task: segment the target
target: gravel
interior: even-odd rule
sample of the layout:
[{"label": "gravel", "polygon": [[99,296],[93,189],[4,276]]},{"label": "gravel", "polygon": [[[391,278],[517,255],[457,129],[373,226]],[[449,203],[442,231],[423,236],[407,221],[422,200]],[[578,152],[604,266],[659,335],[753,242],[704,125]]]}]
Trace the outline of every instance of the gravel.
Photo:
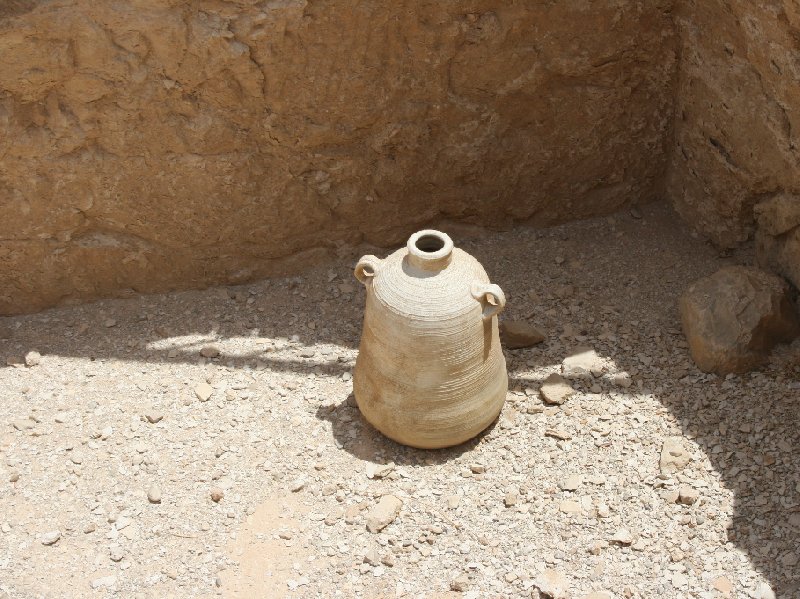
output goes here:
[{"label": "gravel", "polygon": [[[636,219],[626,214],[542,230],[521,229],[468,237],[451,232],[458,246],[475,255],[508,296],[507,320],[528,323],[547,336],[540,344],[506,352],[510,378],[509,398],[498,421],[478,438],[456,448],[433,452],[401,447],[378,434],[362,420],[350,394],[365,297],[349,271],[360,254],[375,248],[344,249],[336,260],[296,276],[235,287],[109,300],[0,321],[0,466],[0,596],[334,597],[387,596],[542,597],[800,597],[800,434],[798,402],[800,344],[780,347],[760,372],[722,378],[700,372],[691,361],[679,327],[676,300],[689,283],[727,264],[752,262],[749,248],[723,255],[691,236],[666,208],[645,205]],[[554,373],[574,390],[562,404],[544,404],[539,390]]]}]

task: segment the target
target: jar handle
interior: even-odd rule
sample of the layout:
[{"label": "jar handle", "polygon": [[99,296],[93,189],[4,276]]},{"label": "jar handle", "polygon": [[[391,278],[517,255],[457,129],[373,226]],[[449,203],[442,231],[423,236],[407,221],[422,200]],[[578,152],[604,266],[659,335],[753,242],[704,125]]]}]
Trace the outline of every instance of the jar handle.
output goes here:
[{"label": "jar handle", "polygon": [[362,284],[367,285],[375,275],[380,267],[382,260],[373,255],[364,255],[358,262],[354,270],[354,275]]},{"label": "jar handle", "polygon": [[505,294],[499,286],[495,284],[477,283],[473,283],[471,291],[472,296],[481,303],[482,307],[483,319],[488,320],[497,315],[505,308],[506,302]]}]

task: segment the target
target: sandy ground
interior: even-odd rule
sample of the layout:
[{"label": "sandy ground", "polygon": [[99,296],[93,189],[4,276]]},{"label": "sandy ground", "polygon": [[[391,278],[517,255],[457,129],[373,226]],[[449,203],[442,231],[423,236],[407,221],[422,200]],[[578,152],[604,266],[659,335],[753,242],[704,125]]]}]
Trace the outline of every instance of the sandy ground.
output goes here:
[{"label": "sandy ground", "polygon": [[[800,598],[800,343],[779,348],[762,371],[724,379],[702,374],[691,363],[679,327],[675,300],[690,282],[726,264],[752,262],[747,249],[729,256],[690,236],[667,208],[649,205],[640,211],[553,228],[478,235],[451,229],[456,244],[476,256],[509,297],[505,318],[525,319],[546,331],[547,341],[530,349],[506,351],[512,385],[501,418],[484,435],[460,447],[439,451],[412,450],[385,439],[362,420],[350,394],[365,297],[350,271],[361,250],[297,278],[268,280],[247,286],[107,301],[0,320],[0,552],[0,597],[539,597],[721,597]],[[595,349],[604,368],[591,380],[574,382],[576,393],[562,406],[544,406],[538,392],[541,381],[582,345]],[[378,534],[367,531],[364,517],[385,493],[404,502],[398,517]],[[667,438],[680,445],[689,463],[672,473],[659,466]],[[37,364],[26,367],[23,356],[35,349],[42,355]],[[199,352],[212,345],[220,355],[206,358]]]}]

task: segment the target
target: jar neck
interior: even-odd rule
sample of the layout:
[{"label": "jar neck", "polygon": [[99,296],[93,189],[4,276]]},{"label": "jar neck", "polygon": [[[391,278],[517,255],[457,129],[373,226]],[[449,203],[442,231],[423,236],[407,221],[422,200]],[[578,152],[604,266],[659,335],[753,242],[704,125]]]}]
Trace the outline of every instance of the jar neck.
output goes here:
[{"label": "jar neck", "polygon": [[447,234],[434,230],[423,230],[412,235],[409,239],[407,244],[409,264],[427,272],[444,270],[450,263],[452,258],[453,242]]}]

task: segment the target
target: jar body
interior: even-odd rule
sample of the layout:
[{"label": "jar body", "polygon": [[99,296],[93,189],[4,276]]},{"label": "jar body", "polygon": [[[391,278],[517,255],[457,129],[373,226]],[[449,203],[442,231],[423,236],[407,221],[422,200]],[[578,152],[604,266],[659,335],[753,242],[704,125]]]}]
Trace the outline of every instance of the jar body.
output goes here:
[{"label": "jar body", "polygon": [[380,432],[400,443],[421,448],[440,448],[459,444],[479,434],[496,419],[506,398],[508,382],[505,360],[500,344],[496,313],[503,308],[505,300],[499,288],[490,284],[485,271],[473,257],[453,247],[444,262],[431,269],[404,248],[381,261],[365,256],[372,272],[359,277],[367,286],[367,301],[362,335],[353,379],[355,399],[364,417]]}]

